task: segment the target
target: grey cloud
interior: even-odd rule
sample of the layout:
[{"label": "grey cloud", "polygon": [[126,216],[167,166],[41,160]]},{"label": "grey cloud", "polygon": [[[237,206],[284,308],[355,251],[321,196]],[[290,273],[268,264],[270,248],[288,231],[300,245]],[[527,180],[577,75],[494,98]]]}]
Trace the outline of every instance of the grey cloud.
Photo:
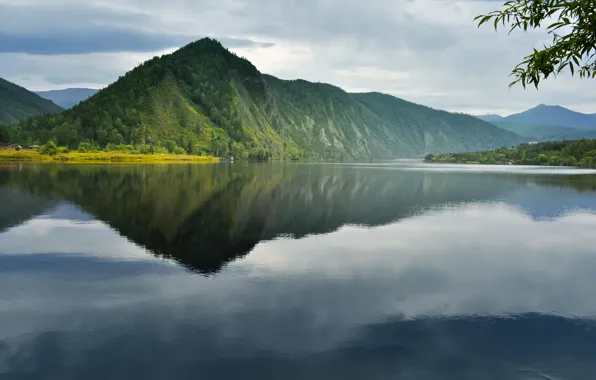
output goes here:
[{"label": "grey cloud", "polygon": [[[541,32],[512,34],[496,33],[490,28],[477,28],[473,17],[500,7],[500,1],[444,0],[380,0],[372,2],[357,0],[220,0],[173,0],[166,2],[154,0],[62,0],[49,3],[39,0],[0,0],[0,13],[9,15],[0,27],[0,52],[24,52],[40,54],[79,54],[80,68],[69,64],[69,69],[53,66],[61,60],[36,55],[38,69],[31,72],[17,66],[24,59],[15,55],[3,55],[0,60],[16,59],[0,63],[0,74],[23,84],[41,83],[23,78],[39,76],[55,85],[80,82],[108,84],[144,59],[204,36],[217,37],[228,47],[253,61],[262,71],[285,78],[303,78],[308,80],[329,82],[348,89],[366,89],[385,92],[413,101],[449,110],[511,112],[531,107],[539,103],[557,103],[587,111],[596,96],[588,81],[579,82],[560,77],[555,84],[545,83],[541,91],[508,89],[510,70],[546,36]],[[103,56],[102,67],[97,67],[95,55],[82,55],[87,52],[112,52],[112,56]],[[121,51],[144,52],[133,59]]]},{"label": "grey cloud", "polygon": [[153,54],[108,53],[77,55],[47,55],[43,56],[18,53],[1,53],[0,58],[0,76],[20,84],[32,90],[44,90],[48,84],[67,87],[74,83],[84,83],[102,85],[111,83],[124,73],[133,68],[144,60],[151,58]]},{"label": "grey cloud", "polygon": [[180,46],[194,39],[184,36],[166,36],[142,34],[133,31],[113,29],[114,30],[91,31],[75,34],[48,34],[37,36],[15,36],[0,34],[0,39],[5,41],[0,45],[0,53],[13,53],[18,52],[43,55],[52,54],[82,54],[96,52],[107,52],[130,51],[149,52],[168,48],[174,46]]},{"label": "grey cloud", "polygon": [[221,38],[215,37],[217,39],[225,46],[228,48],[237,48],[260,47],[271,47],[275,46],[275,43],[269,42],[260,42],[247,39],[230,38],[226,37]]},{"label": "grey cloud", "polygon": [[[245,259],[232,264],[214,278],[192,275],[176,267],[159,270],[160,262],[127,262],[122,272],[111,273],[112,263],[68,255],[47,257],[37,271],[22,271],[0,278],[1,290],[22,295],[18,302],[0,301],[0,339],[0,373],[11,373],[16,378],[39,371],[63,378],[105,378],[125,370],[117,359],[126,356],[125,366],[143,371],[142,378],[159,378],[167,366],[171,378],[194,378],[198,372],[209,378],[237,378],[243,363],[254,363],[244,370],[278,370],[276,378],[288,378],[287,369],[298,378],[308,377],[307,372],[294,372],[307,367],[321,375],[339,368],[348,372],[338,378],[371,378],[371,367],[381,377],[425,369],[423,378],[470,379],[491,379],[498,368],[502,378],[529,378],[508,376],[517,368],[539,367],[548,362],[549,372],[568,378],[584,378],[594,372],[593,345],[595,331],[578,322],[579,317],[593,318],[596,308],[591,292],[594,287],[593,214],[583,213],[537,222],[510,205],[470,205],[422,214],[395,224],[371,229],[356,228],[297,240],[281,239],[260,245]],[[475,367],[464,376],[459,367],[449,365],[454,360]],[[99,273],[87,279],[84,268],[99,267]],[[387,242],[370,255],[370,241]],[[439,238],[427,240],[429,225]],[[562,353],[571,351],[577,362],[570,362]],[[3,263],[10,266],[19,261],[9,256]],[[103,246],[106,237],[97,237],[96,247]],[[111,230],[112,244],[121,239]],[[26,266],[41,257],[32,255]],[[484,217],[489,210],[494,217],[487,221]],[[535,236],[548,236],[547,241],[536,240]],[[553,197],[559,190],[554,188],[547,192]],[[56,276],[56,266],[66,270]],[[486,248],[478,254],[479,242]],[[522,256],[514,247],[524,247]],[[85,286],[77,286],[85,278]]]},{"label": "grey cloud", "polygon": [[34,54],[81,54],[95,52],[133,51],[155,51],[182,44],[190,38],[179,35],[173,35],[153,34],[135,30],[132,26],[149,22],[148,16],[136,13],[120,13],[87,5],[79,5],[54,3],[54,4],[39,7],[39,11],[27,6],[20,6],[0,5],[0,12],[3,16],[3,22],[0,28],[0,52],[7,53],[20,52]]},{"label": "grey cloud", "polygon": [[[119,52],[123,51],[134,52],[152,52],[169,48],[181,46],[201,38],[201,36],[164,35],[147,34],[129,30],[113,29],[112,30],[92,31],[82,34],[75,34],[28,36],[13,36],[0,34],[0,39],[5,41],[0,45],[0,53],[23,53],[43,55],[76,54],[82,54],[100,52]],[[275,44],[257,42],[245,39],[219,38],[222,43],[231,48],[240,47],[271,47]]]},{"label": "grey cloud", "polygon": [[252,33],[272,35],[292,39],[323,43],[341,39],[351,39],[363,46],[375,46],[380,49],[406,48],[415,50],[422,49],[446,49],[455,43],[455,36],[452,31],[428,22],[422,18],[397,6],[400,2],[383,0],[372,3],[353,0],[340,1],[336,0],[325,1],[311,0],[281,2],[269,0],[262,0],[250,3],[243,11],[243,15],[253,22],[246,28]]},{"label": "grey cloud", "polygon": [[[91,4],[77,4],[59,3],[48,5],[40,5],[41,11],[37,12],[30,7],[20,6],[0,5],[0,12],[3,16],[3,22],[0,26],[0,53],[23,53],[44,55],[59,54],[81,54],[101,52],[152,52],[181,46],[203,37],[201,34],[186,34],[176,30],[165,33],[161,31],[152,31],[152,25],[158,24],[158,18],[137,10],[125,11],[95,6]],[[223,37],[218,38],[229,47],[271,47],[272,43],[256,42],[248,39]]]}]

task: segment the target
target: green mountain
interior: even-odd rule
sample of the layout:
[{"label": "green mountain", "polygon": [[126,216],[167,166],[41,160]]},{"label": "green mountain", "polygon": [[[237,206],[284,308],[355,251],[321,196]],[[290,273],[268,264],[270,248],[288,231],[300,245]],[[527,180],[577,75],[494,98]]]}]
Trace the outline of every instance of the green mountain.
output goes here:
[{"label": "green mountain", "polygon": [[46,99],[50,100],[64,108],[70,108],[79,103],[87,99],[99,91],[100,90],[95,89],[83,88],[69,88],[61,90],[39,91],[34,92],[38,95]]},{"label": "green mountain", "polygon": [[260,159],[289,157],[294,158],[304,157],[320,159],[387,158],[422,155],[429,152],[481,150],[513,145],[526,141],[522,137],[471,116],[440,111],[378,93],[350,94],[335,86],[298,80],[288,81],[262,74],[248,61],[237,56],[212,39],[203,39],[186,46],[172,54],[154,58],[144,63],[92,97],[62,114],[23,121],[11,131],[11,138],[21,143],[55,141],[59,144],[73,148],[83,141],[102,147],[123,144],[135,145],[142,151],[170,150],[199,154],[231,155]]},{"label": "green mountain", "polygon": [[62,110],[59,106],[50,101],[39,96],[17,85],[0,78],[0,124],[10,124],[15,123],[23,119],[31,116],[54,113],[58,113]]}]

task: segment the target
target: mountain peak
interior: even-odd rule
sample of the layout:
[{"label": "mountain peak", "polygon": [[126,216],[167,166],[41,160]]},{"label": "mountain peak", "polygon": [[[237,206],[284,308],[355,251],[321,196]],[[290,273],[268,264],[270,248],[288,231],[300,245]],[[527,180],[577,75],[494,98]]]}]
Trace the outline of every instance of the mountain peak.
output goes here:
[{"label": "mountain peak", "polygon": [[435,110],[387,95],[378,94],[350,94],[333,85],[300,80],[286,81],[261,74],[253,64],[230,51],[214,38],[204,38],[187,45],[174,53],[156,57],[138,66],[111,85],[67,112],[40,122],[25,120],[19,126],[14,140],[37,139],[44,144],[50,137],[59,145],[76,148],[81,141],[89,141],[99,147],[127,144],[135,146],[140,151],[165,151],[240,157],[260,160],[271,158],[301,158],[344,159],[385,158],[421,156],[429,152],[480,150],[516,145],[526,140],[515,134],[485,123],[472,117]]},{"label": "mountain peak", "polygon": [[215,39],[209,37],[205,37],[190,43],[184,46],[173,54],[178,55],[187,53],[192,52],[217,54],[228,54],[233,55],[221,42]]},{"label": "mountain peak", "polygon": [[216,39],[208,37],[205,37],[190,43],[185,47],[199,47],[197,46],[206,47],[220,48],[226,50],[227,50],[221,43],[221,42]]},{"label": "mountain peak", "polygon": [[[172,54],[172,57],[195,62],[200,57],[210,56],[208,60],[218,66],[218,70],[222,69],[235,71],[238,76],[243,79],[248,78],[258,78],[261,74],[255,66],[245,58],[240,57],[228,49],[219,41],[210,37],[206,37],[188,44]],[[219,61],[213,61],[212,57],[218,57]],[[221,58],[225,64],[225,69],[221,64]]]},{"label": "mountain peak", "polygon": [[532,109],[540,110],[551,109],[556,109],[570,111],[572,111],[562,106],[558,105],[549,105],[542,103],[533,108]]},{"label": "mountain peak", "polygon": [[596,116],[574,111],[559,105],[552,105],[540,104],[535,107],[522,112],[507,116],[503,121],[532,125],[539,125],[562,126],[586,129],[596,129]]}]

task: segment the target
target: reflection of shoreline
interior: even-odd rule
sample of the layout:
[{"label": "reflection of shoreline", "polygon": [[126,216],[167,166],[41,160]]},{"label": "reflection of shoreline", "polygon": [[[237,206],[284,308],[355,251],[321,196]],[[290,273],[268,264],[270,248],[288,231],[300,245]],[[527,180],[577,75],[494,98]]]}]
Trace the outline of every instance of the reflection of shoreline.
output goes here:
[{"label": "reflection of shoreline", "polygon": [[258,242],[270,240],[282,235],[297,238],[309,235],[330,233],[346,225],[377,226],[386,225],[442,205],[494,201],[505,198],[527,189],[529,183],[564,189],[593,190],[596,176],[542,176],[500,173],[496,174],[451,173],[399,170],[380,170],[349,165],[260,165],[193,166],[69,167],[39,168],[3,173],[4,183],[43,196],[70,202],[116,229],[120,234],[157,255],[173,259],[186,266],[201,273],[218,272],[224,264],[248,254]]},{"label": "reflection of shoreline", "polygon": [[[40,197],[23,192],[19,189],[7,187],[0,187],[0,232],[4,231],[25,222],[30,219],[38,216],[49,210],[56,205],[56,202],[49,200],[44,197]],[[1,168],[0,173],[2,173]]]},{"label": "reflection of shoreline", "polygon": [[20,167],[20,165],[15,164],[11,164],[1,163],[0,161],[0,171],[11,171],[16,169]]}]

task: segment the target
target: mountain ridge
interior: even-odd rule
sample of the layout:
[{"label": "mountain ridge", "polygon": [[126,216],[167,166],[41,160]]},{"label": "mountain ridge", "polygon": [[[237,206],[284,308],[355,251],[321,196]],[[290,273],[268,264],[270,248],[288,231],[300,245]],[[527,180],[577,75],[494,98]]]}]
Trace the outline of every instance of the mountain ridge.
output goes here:
[{"label": "mountain ridge", "polygon": [[83,88],[66,88],[60,90],[38,91],[33,91],[38,95],[53,102],[66,109],[71,108],[81,102],[87,99],[92,96],[99,91],[99,89]]},{"label": "mountain ridge", "polygon": [[496,121],[534,125],[557,126],[563,126],[572,128],[587,129],[592,129],[596,130],[596,113],[590,114],[578,112],[559,105],[548,105],[541,103],[536,106],[524,111],[505,116],[493,114],[479,115],[475,116],[486,121],[492,122]]},{"label": "mountain ridge", "polygon": [[500,121],[506,118],[502,116],[497,114],[483,114],[481,115],[476,115],[476,117],[482,120],[489,122]]},{"label": "mountain ridge", "polygon": [[74,148],[83,140],[101,147],[128,143],[150,151],[158,149],[199,154],[231,155],[258,159],[281,158],[351,159],[419,156],[428,152],[478,150],[514,145],[526,141],[522,137],[471,116],[440,111],[381,93],[351,94],[334,85],[297,80],[283,80],[260,72],[251,62],[232,53],[217,41],[207,38],[192,43],[171,54],[155,57],[141,64],[93,96],[59,115],[28,120],[19,124],[17,139],[57,140],[59,144]]},{"label": "mountain ridge", "polygon": [[500,127],[531,139],[541,141],[568,140],[573,140],[585,138],[590,139],[596,138],[596,114],[585,114],[571,110],[559,105],[552,105],[540,104],[530,109],[504,117],[499,115],[477,115],[476,117]]},{"label": "mountain ridge", "polygon": [[559,125],[582,129],[596,129],[596,116],[579,112],[573,111],[567,108],[557,105],[551,105],[539,104],[539,105],[523,112],[510,115],[505,118],[506,121],[540,125]]},{"label": "mountain ridge", "polygon": [[10,124],[15,123],[27,117],[45,114],[61,112],[62,108],[50,101],[41,97],[34,93],[24,88],[2,78],[0,78],[0,124]]}]

